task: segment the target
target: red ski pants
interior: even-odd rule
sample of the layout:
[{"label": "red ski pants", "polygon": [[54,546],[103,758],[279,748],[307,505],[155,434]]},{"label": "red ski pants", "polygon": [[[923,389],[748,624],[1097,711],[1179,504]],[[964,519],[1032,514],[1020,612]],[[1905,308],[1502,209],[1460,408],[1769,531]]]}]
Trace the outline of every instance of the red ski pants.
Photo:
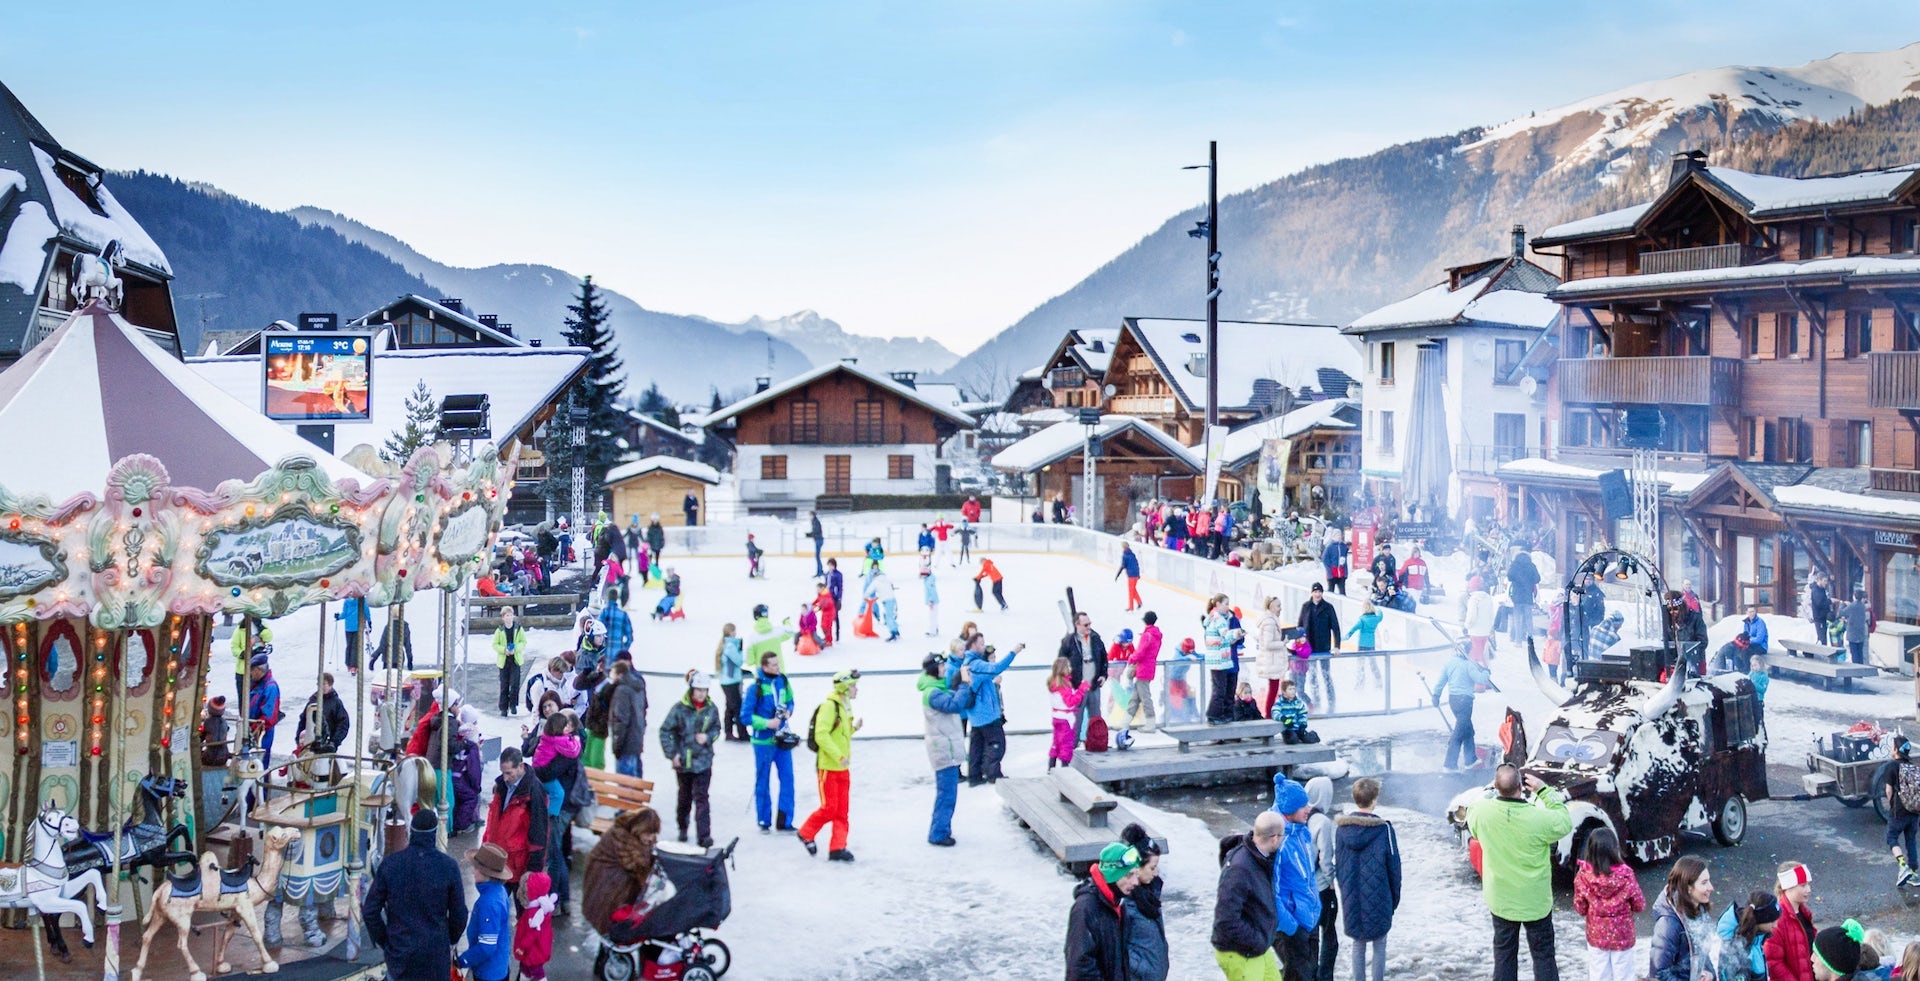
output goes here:
[{"label": "red ski pants", "polygon": [[1138,590],[1139,577],[1126,577],[1128,592],[1128,604],[1125,610],[1130,611],[1144,605]]},{"label": "red ski pants", "polygon": [[817,780],[821,804],[806,820],[799,830],[799,836],[808,841],[814,841],[824,826],[832,825],[829,849],[833,851],[846,849],[850,829],[849,818],[850,770],[817,770]]}]

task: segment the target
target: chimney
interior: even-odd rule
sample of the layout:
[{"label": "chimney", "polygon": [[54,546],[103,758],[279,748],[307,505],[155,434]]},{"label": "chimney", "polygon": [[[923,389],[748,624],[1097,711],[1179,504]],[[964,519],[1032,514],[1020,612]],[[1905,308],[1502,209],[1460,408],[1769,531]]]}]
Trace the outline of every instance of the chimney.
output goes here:
[{"label": "chimney", "polygon": [[542,347],[542,339],[535,338],[529,340],[529,346],[536,348]]},{"label": "chimney", "polygon": [[755,377],[755,393],[764,392],[770,388],[771,381],[770,376],[763,375]]},{"label": "chimney", "polygon": [[1669,187],[1679,183],[1694,171],[1704,170],[1706,163],[1706,152],[1696,149],[1677,152],[1672,155],[1670,164]]},{"label": "chimney", "polygon": [[1512,256],[1516,258],[1523,258],[1525,253],[1526,241],[1524,225],[1514,224],[1511,230],[1511,240]]},{"label": "chimney", "polygon": [[842,363],[850,365],[857,365],[859,360],[857,356],[845,356],[839,359]]},{"label": "chimney", "polygon": [[889,377],[893,380],[911,389],[917,388],[916,382],[917,376],[917,371],[894,371],[889,373]]}]

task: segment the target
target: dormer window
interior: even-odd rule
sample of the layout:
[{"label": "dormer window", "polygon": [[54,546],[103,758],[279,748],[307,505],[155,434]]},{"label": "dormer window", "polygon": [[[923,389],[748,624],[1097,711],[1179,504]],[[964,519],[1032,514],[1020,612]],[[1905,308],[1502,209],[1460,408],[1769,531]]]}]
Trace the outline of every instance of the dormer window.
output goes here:
[{"label": "dormer window", "polygon": [[99,216],[108,216],[99,200],[96,189],[101,181],[98,173],[90,174],[66,162],[61,162],[56,165],[55,171],[62,184],[92,211]]}]

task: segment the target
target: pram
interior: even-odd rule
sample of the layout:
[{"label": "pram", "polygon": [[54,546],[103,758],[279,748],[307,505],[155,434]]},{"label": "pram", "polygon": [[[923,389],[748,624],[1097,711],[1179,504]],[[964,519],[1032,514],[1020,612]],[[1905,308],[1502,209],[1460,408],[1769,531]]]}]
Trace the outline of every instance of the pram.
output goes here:
[{"label": "pram", "polygon": [[640,919],[591,924],[600,937],[593,976],[604,981],[715,981],[730,969],[731,955],[726,943],[706,933],[719,927],[732,912],[727,866],[738,843],[737,837],[723,847],[702,849],[661,842],[655,849],[655,863],[673,885],[673,894]]}]

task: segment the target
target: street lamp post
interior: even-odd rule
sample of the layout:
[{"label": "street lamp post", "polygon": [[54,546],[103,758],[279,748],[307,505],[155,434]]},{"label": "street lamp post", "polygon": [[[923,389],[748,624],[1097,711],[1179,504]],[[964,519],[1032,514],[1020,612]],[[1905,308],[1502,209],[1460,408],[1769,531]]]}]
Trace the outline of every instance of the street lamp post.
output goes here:
[{"label": "street lamp post", "polygon": [[[585,515],[586,495],[586,466],[587,424],[590,414],[587,408],[576,402],[570,406],[569,417],[572,441],[575,450],[571,478],[571,498],[572,524],[576,534],[585,534],[587,528]],[[585,555],[588,550],[583,548],[580,554]]]},{"label": "street lamp post", "polygon": [[1218,455],[1219,402],[1218,383],[1218,300],[1221,294],[1219,282],[1219,264],[1221,257],[1218,242],[1217,141],[1209,141],[1209,162],[1205,165],[1192,165],[1182,169],[1207,169],[1209,179],[1207,217],[1203,223],[1188,232],[1191,237],[1205,239],[1207,244],[1206,274],[1207,278],[1205,352],[1207,380],[1207,402],[1205,416],[1205,431],[1206,462],[1203,500],[1213,500],[1216,491],[1220,461]]}]

